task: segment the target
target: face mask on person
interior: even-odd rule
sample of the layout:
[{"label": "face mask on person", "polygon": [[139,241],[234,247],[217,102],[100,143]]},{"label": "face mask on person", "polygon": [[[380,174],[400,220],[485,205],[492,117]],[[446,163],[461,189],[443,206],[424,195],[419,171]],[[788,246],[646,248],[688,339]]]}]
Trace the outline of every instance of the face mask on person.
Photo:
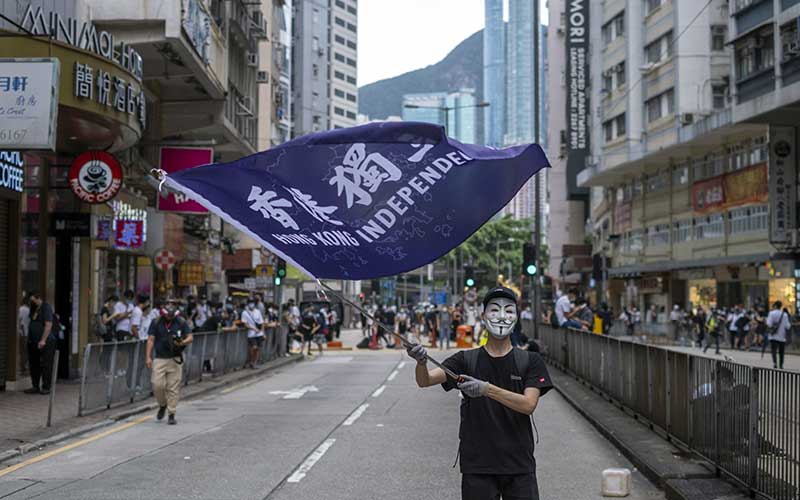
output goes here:
[{"label": "face mask on person", "polygon": [[255,309],[255,304],[253,303],[248,303],[247,305],[247,309],[252,311],[253,310]]},{"label": "face mask on person", "polygon": [[517,320],[517,307],[515,302],[507,298],[500,297],[489,301],[486,310],[484,314],[486,327],[492,337],[496,339],[501,340],[509,336],[513,330]]},{"label": "face mask on person", "polygon": [[164,316],[170,319],[174,318],[175,315],[177,311],[177,306],[173,303],[169,303],[164,306],[163,311]]},{"label": "face mask on person", "polygon": [[228,312],[232,312],[234,309],[233,304],[226,304],[225,308]]}]

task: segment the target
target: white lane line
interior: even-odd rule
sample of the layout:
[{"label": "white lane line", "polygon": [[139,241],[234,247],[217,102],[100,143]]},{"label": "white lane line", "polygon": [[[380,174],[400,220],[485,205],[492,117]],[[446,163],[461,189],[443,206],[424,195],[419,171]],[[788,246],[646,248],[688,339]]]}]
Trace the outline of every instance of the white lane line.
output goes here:
[{"label": "white lane line", "polygon": [[396,368],[394,371],[390,373],[391,374],[387,377],[387,381],[392,381],[399,373],[399,372]]},{"label": "white lane line", "polygon": [[384,391],[386,389],[386,385],[383,385],[378,388],[372,393],[372,397],[375,398],[379,397]]},{"label": "white lane line", "polygon": [[342,426],[351,426],[366,410],[370,406],[366,402],[359,407],[343,422]]},{"label": "white lane line", "polygon": [[397,367],[398,370],[403,368],[406,364],[406,361],[403,361],[399,363]]},{"label": "white lane line", "polygon": [[317,463],[337,439],[331,438],[323,442],[298,468],[287,480],[288,483],[297,483],[301,481],[315,464]]}]

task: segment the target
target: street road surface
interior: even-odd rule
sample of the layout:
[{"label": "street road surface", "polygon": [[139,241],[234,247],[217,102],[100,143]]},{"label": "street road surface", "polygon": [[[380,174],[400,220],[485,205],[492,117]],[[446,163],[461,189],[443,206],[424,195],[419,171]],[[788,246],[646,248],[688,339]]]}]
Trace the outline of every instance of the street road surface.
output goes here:
[{"label": "street road surface", "polygon": [[[460,498],[460,474],[453,468],[457,447],[459,393],[446,393],[439,388],[419,390],[413,382],[414,363],[398,351],[325,353],[316,359],[294,364],[259,380],[232,387],[214,395],[178,406],[178,426],[155,421],[152,415],[142,416],[35,456],[25,456],[19,465],[0,470],[0,497],[4,500],[40,499],[79,500],[108,499],[268,499],[272,500],[429,499],[455,500]],[[536,451],[541,499],[600,499],[601,470],[611,467],[631,467],[630,463],[553,390],[541,402],[535,414],[541,440]],[[632,499],[663,499],[664,495],[638,473],[634,473]],[[433,352],[438,359],[445,354]]]}]

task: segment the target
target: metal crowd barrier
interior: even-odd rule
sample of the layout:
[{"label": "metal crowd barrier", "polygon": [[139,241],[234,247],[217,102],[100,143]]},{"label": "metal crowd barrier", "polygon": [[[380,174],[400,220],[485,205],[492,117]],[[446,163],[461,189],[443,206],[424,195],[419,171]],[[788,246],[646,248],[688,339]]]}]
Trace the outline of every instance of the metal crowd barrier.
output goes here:
[{"label": "metal crowd barrier", "polygon": [[[81,379],[78,415],[81,416],[148,398],[152,394],[150,370],[145,367],[146,341],[131,340],[122,342],[90,343],[85,346]],[[246,329],[232,332],[194,332],[194,340],[183,352],[183,385],[202,382],[203,379],[242,369],[248,359],[248,345]],[[261,347],[260,363],[268,362],[285,353],[286,340],[281,338],[279,327],[266,330],[266,337]]]},{"label": "metal crowd barrier", "polygon": [[715,465],[718,469],[750,490],[773,500],[797,500],[800,496],[800,373],[756,367],[677,352],[662,348],[576,330],[554,329],[549,325],[539,325],[539,339],[543,354],[550,362],[582,380],[662,433]]}]

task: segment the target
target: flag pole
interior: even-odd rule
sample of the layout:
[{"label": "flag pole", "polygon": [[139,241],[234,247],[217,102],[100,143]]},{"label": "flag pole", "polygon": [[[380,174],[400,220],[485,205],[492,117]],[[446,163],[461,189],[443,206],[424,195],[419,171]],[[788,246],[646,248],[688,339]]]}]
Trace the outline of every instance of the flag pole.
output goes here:
[{"label": "flag pole", "polygon": [[[398,339],[405,348],[409,348],[415,345],[401,335],[395,332],[377,319],[367,311],[332,288],[318,279],[315,279],[318,285],[326,290],[323,294],[329,293],[345,303],[356,309],[370,319],[382,329],[386,332]],[[443,370],[447,376],[456,381],[460,381],[461,377],[426,353],[426,358],[433,364]]]}]

